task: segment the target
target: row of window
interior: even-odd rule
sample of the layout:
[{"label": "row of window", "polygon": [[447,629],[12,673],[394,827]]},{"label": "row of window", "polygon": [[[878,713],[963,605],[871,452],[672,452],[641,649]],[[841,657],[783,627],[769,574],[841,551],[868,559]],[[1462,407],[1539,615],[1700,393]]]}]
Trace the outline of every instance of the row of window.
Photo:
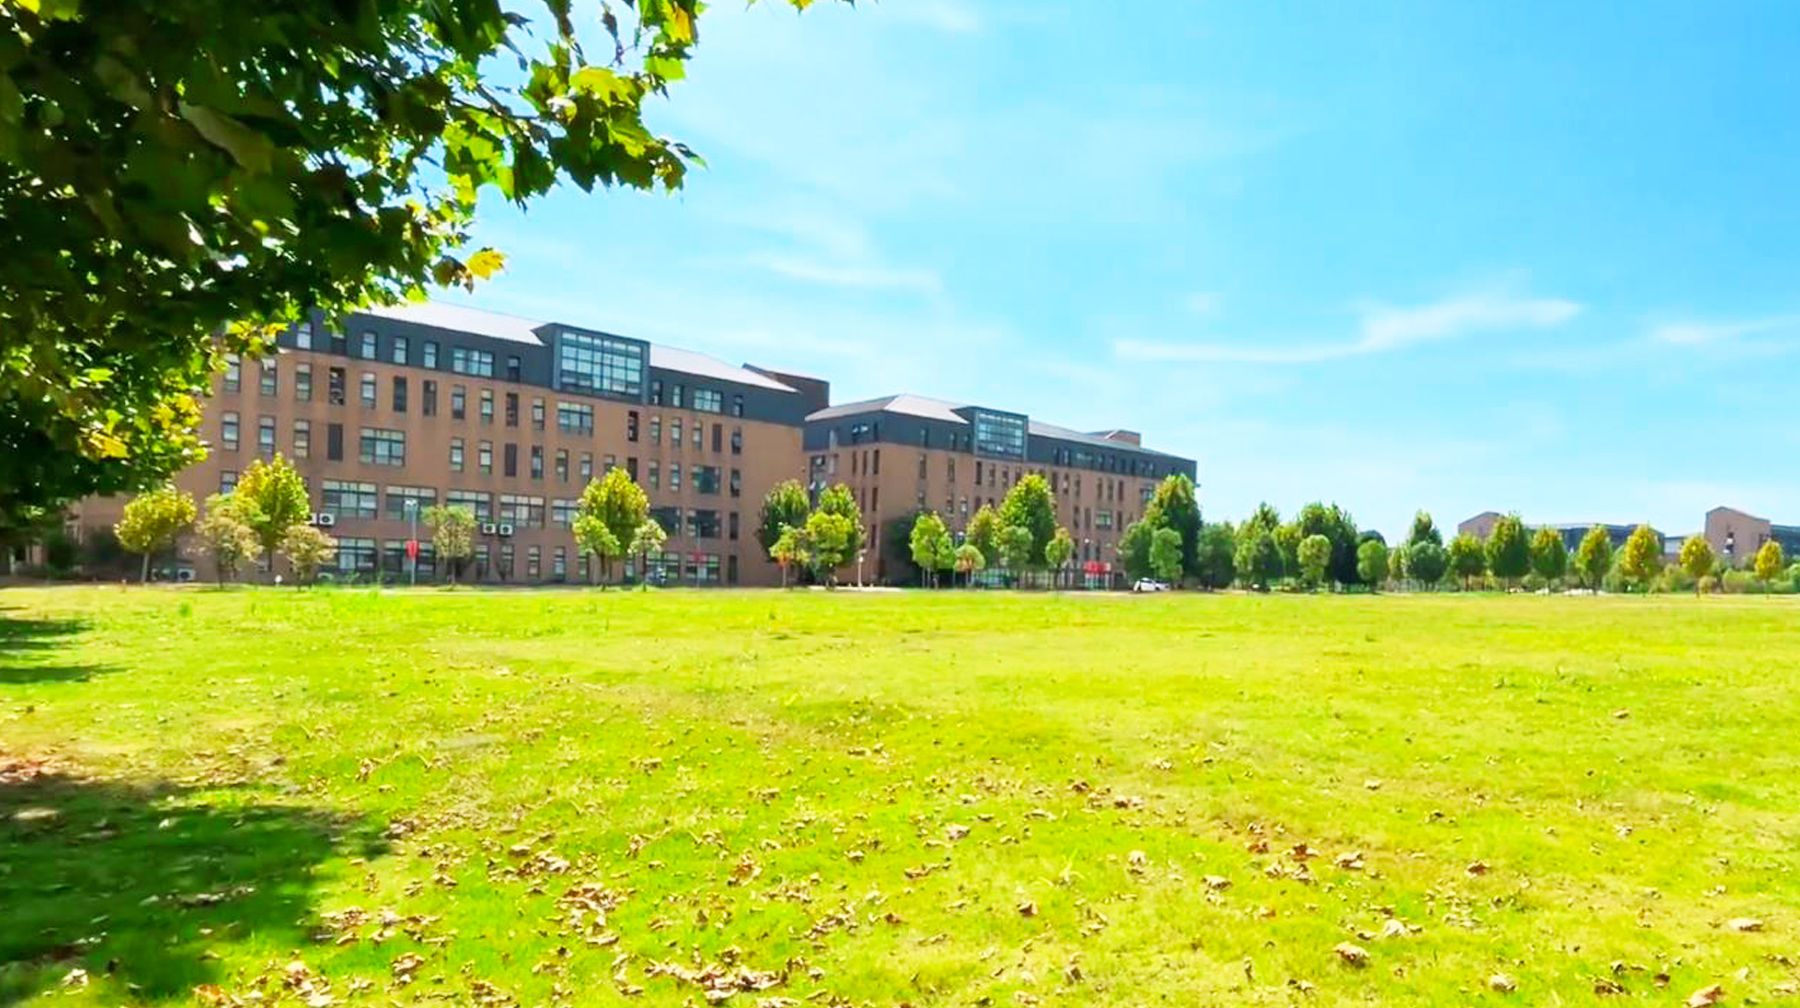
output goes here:
[{"label": "row of window", "polygon": [[[377,485],[369,481],[321,480],[320,510],[339,518],[366,519],[411,520],[438,502],[435,487],[385,486],[385,509]],[[446,506],[467,508],[480,523],[505,523],[521,528],[544,528],[548,517],[550,526],[571,527],[580,502],[573,499],[554,499],[547,502],[544,497],[515,494],[490,494],[479,490],[448,489],[443,497]],[[723,513],[715,509],[660,507],[650,513],[671,537],[739,540],[740,518],[738,511]],[[235,472],[230,480],[235,488]]]},{"label": "row of window", "polygon": [[[939,432],[948,436],[934,439],[931,426],[919,425],[918,446],[1023,459],[1026,453],[1027,427],[1025,419],[1012,415],[975,411],[972,433],[955,431]],[[1147,459],[1086,449],[1058,448],[1052,452],[1052,465],[1152,479],[1176,473],[1174,465],[1160,465]],[[842,440],[849,445],[880,441],[879,421],[861,421],[849,425]],[[828,430],[828,447],[835,449],[840,445],[839,427]]]},{"label": "row of window", "polygon": [[[429,542],[421,542],[415,560],[408,557],[405,540],[341,537],[331,570],[334,575],[372,578],[385,575],[398,579],[415,574],[420,580],[432,580],[438,576],[435,552]],[[721,574],[729,584],[738,581],[738,558],[734,555],[721,558],[719,554],[667,551],[648,557],[647,575],[657,583],[681,581],[697,584],[720,584]],[[496,550],[486,543],[475,544],[471,563],[473,580],[514,580],[517,552],[514,544],[501,542]],[[557,546],[550,549],[549,581],[566,581],[570,576],[570,547]],[[526,545],[523,576],[526,581],[545,580],[542,546]],[[577,553],[576,563],[581,581],[589,580],[591,556]],[[625,561],[625,578],[637,580],[637,557]]]}]

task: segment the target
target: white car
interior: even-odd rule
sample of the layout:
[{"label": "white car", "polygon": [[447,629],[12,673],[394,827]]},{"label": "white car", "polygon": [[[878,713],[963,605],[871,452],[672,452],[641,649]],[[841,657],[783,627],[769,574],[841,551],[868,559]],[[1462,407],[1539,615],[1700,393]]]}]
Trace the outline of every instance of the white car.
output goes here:
[{"label": "white car", "polygon": [[1148,578],[1138,579],[1133,586],[1133,592],[1160,592],[1169,590],[1169,586],[1165,583]]}]

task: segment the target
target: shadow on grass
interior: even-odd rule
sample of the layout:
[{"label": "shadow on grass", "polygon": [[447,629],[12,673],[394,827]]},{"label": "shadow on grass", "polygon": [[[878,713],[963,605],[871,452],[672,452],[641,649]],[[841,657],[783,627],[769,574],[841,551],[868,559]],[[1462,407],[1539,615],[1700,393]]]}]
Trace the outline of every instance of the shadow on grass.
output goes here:
[{"label": "shadow on grass", "polygon": [[257,802],[246,790],[228,788],[199,792],[164,782],[136,784],[86,779],[0,755],[0,969],[0,1007],[14,1004],[57,986],[78,968],[99,988],[134,1001],[188,1001],[196,985],[224,981],[210,948],[252,940],[287,949],[305,945],[312,908],[313,873],[321,863],[338,856],[375,856],[384,849],[377,827],[315,809]]},{"label": "shadow on grass", "polygon": [[39,682],[80,682],[118,670],[115,666],[88,664],[37,664],[32,661],[33,656],[65,645],[65,639],[83,632],[89,626],[85,621],[75,620],[21,618],[0,610],[0,686],[29,684]]}]

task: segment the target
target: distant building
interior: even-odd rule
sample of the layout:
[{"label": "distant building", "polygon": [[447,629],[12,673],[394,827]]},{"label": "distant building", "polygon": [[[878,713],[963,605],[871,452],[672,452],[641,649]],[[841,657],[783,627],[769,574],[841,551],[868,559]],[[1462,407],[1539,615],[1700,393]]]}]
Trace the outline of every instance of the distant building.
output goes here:
[{"label": "distant building", "polygon": [[[1597,524],[1606,529],[1615,550],[1621,547],[1636,528],[1636,524],[1598,523],[1575,523],[1527,524],[1527,533],[1534,534],[1539,528],[1548,527],[1559,533],[1568,551],[1576,550],[1585,536]],[[1457,528],[1458,533],[1471,535],[1485,541],[1503,515],[1495,511],[1485,511],[1461,522]],[[1681,543],[1681,537],[1667,537],[1653,529],[1666,556],[1672,547],[1678,553]]]},{"label": "distant building", "polygon": [[1751,563],[1764,542],[1772,540],[1780,544],[1787,556],[1793,557],[1800,553],[1800,526],[1775,524],[1769,520],[1732,508],[1720,506],[1708,511],[1705,518],[1704,535],[1717,555],[1732,567],[1743,567]]}]

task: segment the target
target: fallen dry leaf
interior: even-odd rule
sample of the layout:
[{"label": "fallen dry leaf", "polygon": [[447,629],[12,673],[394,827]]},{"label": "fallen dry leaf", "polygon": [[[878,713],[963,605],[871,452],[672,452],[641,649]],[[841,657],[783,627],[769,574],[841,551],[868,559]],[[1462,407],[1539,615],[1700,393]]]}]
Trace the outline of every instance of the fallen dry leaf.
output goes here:
[{"label": "fallen dry leaf", "polygon": [[1038,910],[1037,903],[1027,900],[1017,904],[1016,909],[1019,914],[1024,917],[1036,917]]},{"label": "fallen dry leaf", "polygon": [[1490,869],[1489,865],[1483,861],[1475,861],[1468,865],[1466,869],[1466,873],[1471,876],[1478,876],[1485,875]]},{"label": "fallen dry leaf", "polygon": [[1734,918],[1727,922],[1726,927],[1730,930],[1738,932],[1755,932],[1762,931],[1764,926],[1763,921],[1755,918]]},{"label": "fallen dry leaf", "polygon": [[1723,999],[1725,992],[1721,985],[1714,984],[1695,991],[1685,1001],[1686,1008],[1706,1008],[1717,1003]]},{"label": "fallen dry leaf", "polygon": [[1360,851],[1340,853],[1334,860],[1334,864],[1340,869],[1351,870],[1361,870],[1364,866],[1364,854]]},{"label": "fallen dry leaf", "polygon": [[1340,960],[1353,967],[1359,968],[1367,965],[1369,958],[1368,952],[1360,946],[1347,942],[1343,942],[1335,946],[1333,950]]},{"label": "fallen dry leaf", "polygon": [[1516,991],[1517,983],[1512,977],[1504,973],[1497,973],[1490,976],[1487,980],[1487,986],[1494,991],[1504,993]]},{"label": "fallen dry leaf", "polygon": [[1216,891],[1222,891],[1231,887],[1232,883],[1230,879],[1221,876],[1213,875],[1206,875],[1203,879],[1204,883],[1209,890]]}]

